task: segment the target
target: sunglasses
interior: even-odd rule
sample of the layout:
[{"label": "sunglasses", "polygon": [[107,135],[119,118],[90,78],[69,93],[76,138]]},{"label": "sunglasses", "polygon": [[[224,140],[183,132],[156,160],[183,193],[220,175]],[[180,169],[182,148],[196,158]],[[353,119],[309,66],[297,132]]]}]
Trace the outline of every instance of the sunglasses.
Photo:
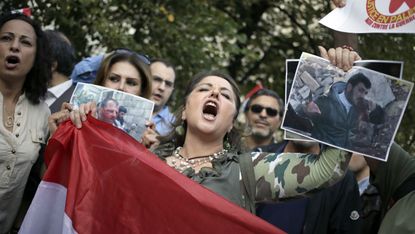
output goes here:
[{"label": "sunglasses", "polygon": [[143,54],[140,54],[130,49],[126,48],[118,48],[113,51],[116,53],[121,53],[132,54],[136,56],[138,58],[143,62],[148,65],[150,65],[150,59],[147,55]]},{"label": "sunglasses", "polygon": [[266,110],[266,114],[271,117],[273,117],[277,116],[279,112],[277,112],[279,111],[273,108],[268,107],[264,107],[264,106],[257,104],[255,104],[251,106],[250,109],[252,112],[257,114],[261,113],[264,108]]}]

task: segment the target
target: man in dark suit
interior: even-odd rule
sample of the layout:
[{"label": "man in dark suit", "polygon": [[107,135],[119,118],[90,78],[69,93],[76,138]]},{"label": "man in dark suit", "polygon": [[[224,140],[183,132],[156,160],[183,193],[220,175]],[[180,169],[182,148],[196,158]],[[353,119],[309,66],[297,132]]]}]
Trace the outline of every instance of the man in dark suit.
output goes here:
[{"label": "man in dark suit", "polygon": [[69,102],[70,99],[74,90],[74,86],[72,81],[69,76],[70,76],[74,66],[75,62],[75,51],[71,43],[67,37],[62,33],[58,31],[46,30],[45,33],[48,39],[50,48],[50,55],[52,59],[53,63],[52,68],[52,79],[49,86],[45,101],[48,105],[52,113],[59,111],[63,102]]}]

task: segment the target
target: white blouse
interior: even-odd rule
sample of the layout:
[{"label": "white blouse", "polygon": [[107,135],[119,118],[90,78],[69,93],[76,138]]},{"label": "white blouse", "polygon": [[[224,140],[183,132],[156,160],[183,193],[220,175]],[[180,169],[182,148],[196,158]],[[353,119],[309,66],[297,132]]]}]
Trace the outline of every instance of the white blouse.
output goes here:
[{"label": "white blouse", "polygon": [[45,144],[48,133],[48,118],[50,111],[47,105],[42,102],[38,105],[34,105],[30,103],[24,94],[20,96],[15,108],[13,132],[8,131],[3,124],[3,95],[0,93],[0,129],[0,234],[10,229],[17,214],[20,205],[27,180],[31,169],[38,157],[41,144]]}]

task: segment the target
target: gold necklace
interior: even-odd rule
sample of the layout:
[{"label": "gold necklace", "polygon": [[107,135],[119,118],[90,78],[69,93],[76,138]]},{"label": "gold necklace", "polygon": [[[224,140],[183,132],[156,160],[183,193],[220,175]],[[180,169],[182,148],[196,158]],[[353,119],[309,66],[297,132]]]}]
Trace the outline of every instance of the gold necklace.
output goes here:
[{"label": "gold necklace", "polygon": [[190,159],[182,156],[179,151],[183,148],[181,147],[177,147],[172,156],[175,158],[171,161],[173,169],[174,168],[181,173],[187,169],[190,168],[194,168],[202,165],[209,162],[209,163],[214,159],[216,159],[227,153],[227,149],[224,149],[219,152],[209,155],[194,157]]},{"label": "gold necklace", "polygon": [[12,114],[8,114],[11,113],[7,111],[4,105],[3,109],[5,117],[4,124],[6,128],[12,128],[14,125],[14,112],[13,110]]}]

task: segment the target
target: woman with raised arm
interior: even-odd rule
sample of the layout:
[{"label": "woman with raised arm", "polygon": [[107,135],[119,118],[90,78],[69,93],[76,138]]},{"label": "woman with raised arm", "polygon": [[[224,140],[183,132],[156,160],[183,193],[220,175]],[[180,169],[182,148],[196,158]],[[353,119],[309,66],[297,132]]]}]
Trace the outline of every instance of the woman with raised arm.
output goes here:
[{"label": "woman with raised arm", "polygon": [[[231,77],[218,71],[197,73],[191,81],[185,92],[184,102],[176,118],[175,129],[171,134],[164,138],[154,152],[169,165],[193,180],[252,212],[255,211],[255,202],[299,195],[315,189],[333,184],[343,176],[349,160],[349,153],[331,148],[324,148],[319,155],[284,153],[278,155],[271,153],[254,153],[242,154],[240,148],[240,137],[233,125],[240,106],[240,93],[237,85]],[[355,54],[346,49],[335,50],[331,48],[328,52],[324,51],[329,56],[334,55],[338,58],[349,61],[333,61],[347,66]],[[95,107],[91,105],[83,105],[80,109],[81,114],[73,116],[72,121],[76,124],[81,124],[86,114],[94,113]]]},{"label": "woman with raised arm", "polygon": [[349,157],[346,152],[331,148],[326,148],[320,155],[304,154],[283,154],[279,155],[267,153],[241,154],[240,145],[240,137],[233,125],[240,107],[239,90],[234,80],[226,74],[216,71],[198,73],[191,81],[185,92],[185,98],[180,114],[176,116],[176,129],[169,136],[162,140],[160,146],[153,151],[170,166],[187,176],[237,204],[253,212],[255,201],[264,200],[276,200],[282,197],[295,196],[314,189],[331,184],[341,178],[346,168]]}]

